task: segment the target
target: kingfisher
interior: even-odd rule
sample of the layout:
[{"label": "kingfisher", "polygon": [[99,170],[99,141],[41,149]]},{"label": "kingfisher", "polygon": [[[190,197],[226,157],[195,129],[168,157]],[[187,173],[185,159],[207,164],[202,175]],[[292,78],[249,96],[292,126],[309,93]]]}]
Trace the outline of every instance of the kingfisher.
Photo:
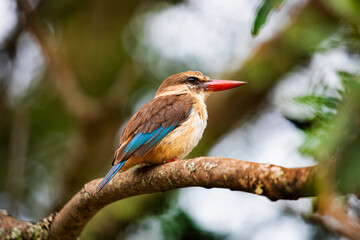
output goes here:
[{"label": "kingfisher", "polygon": [[197,145],[202,136],[207,124],[208,115],[205,103],[206,98],[213,92],[229,89],[246,84],[247,83],[242,81],[222,80],[214,80],[197,71],[188,71],[173,75],[164,80],[158,89],[153,99],[138,110],[129,121],[121,134],[119,146],[115,152],[114,158],[112,162],[112,166],[110,170],[97,187],[97,193],[114,177],[117,172],[123,172],[139,164],[161,164],[182,159],[191,152],[193,148]]}]

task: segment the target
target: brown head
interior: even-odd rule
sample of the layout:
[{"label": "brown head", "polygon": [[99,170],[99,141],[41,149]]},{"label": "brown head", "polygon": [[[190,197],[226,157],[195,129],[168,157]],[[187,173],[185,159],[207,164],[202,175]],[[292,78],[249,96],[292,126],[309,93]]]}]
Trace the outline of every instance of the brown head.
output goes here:
[{"label": "brown head", "polygon": [[246,84],[246,82],[239,81],[221,80],[214,80],[205,75],[200,72],[196,71],[188,71],[173,75],[164,80],[165,81],[161,84],[156,93],[156,96],[175,94],[186,94],[186,93],[202,95],[204,97],[210,93],[214,91],[219,91],[228,89],[240,86]]}]

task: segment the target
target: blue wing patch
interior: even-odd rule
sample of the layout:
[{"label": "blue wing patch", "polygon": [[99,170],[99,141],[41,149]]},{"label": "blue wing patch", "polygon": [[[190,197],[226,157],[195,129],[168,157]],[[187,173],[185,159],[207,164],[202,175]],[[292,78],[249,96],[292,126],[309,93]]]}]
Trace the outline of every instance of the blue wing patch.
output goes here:
[{"label": "blue wing patch", "polygon": [[155,144],[159,142],[167,135],[177,126],[178,122],[166,128],[164,128],[161,126],[157,129],[152,132],[148,133],[138,133],[129,143],[126,147],[124,151],[127,156],[129,156],[133,154],[133,153],[141,148],[144,152],[146,152],[152,148]]},{"label": "blue wing patch", "polygon": [[[159,142],[173,130],[177,126],[179,122],[176,123],[168,127],[164,128],[161,126],[155,130],[149,133],[139,133],[134,136],[127,145],[124,150],[125,155],[124,160],[114,165],[103,179],[95,191],[98,192],[111,180],[124,164],[129,157],[137,151],[138,151],[144,154],[150,150],[153,146]],[[193,108],[191,107],[188,113],[188,117],[191,113]]]},{"label": "blue wing patch", "polygon": [[[136,134],[126,147],[124,150],[125,154],[125,156],[129,156],[133,154],[133,153],[141,148],[142,152],[146,152],[152,148],[153,146],[159,142],[167,135],[177,126],[179,122],[177,122],[172,125],[166,128],[164,128],[161,126],[155,130],[149,133],[141,133]],[[193,107],[191,107],[188,113],[188,117],[190,115],[193,109]]]},{"label": "blue wing patch", "polygon": [[128,155],[132,154],[135,151],[141,146],[150,140],[154,138],[162,129],[162,127],[159,127],[159,128],[149,133],[141,133],[141,132],[135,135],[134,137],[125,148],[125,153]]},{"label": "blue wing patch", "polygon": [[189,111],[187,116],[189,116],[191,113],[193,109],[193,107],[191,107]]}]

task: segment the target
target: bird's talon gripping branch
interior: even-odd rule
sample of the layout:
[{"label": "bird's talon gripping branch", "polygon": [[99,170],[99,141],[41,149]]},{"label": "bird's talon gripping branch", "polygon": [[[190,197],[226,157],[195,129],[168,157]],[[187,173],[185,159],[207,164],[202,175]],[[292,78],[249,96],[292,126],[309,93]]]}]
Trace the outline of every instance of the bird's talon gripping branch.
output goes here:
[{"label": "bird's talon gripping branch", "polygon": [[174,159],[165,160],[164,164],[165,163],[175,162],[179,160],[178,158],[172,158]]},{"label": "bird's talon gripping branch", "polygon": [[229,89],[246,84],[246,82],[225,80],[213,80],[199,72],[189,71],[170,76],[161,84],[153,100],[146,104],[130,119],[121,136],[119,148],[116,150],[111,169],[98,186],[97,192],[101,190],[115,175],[118,172],[122,172],[136,165],[144,163],[151,164],[158,164],[176,161],[185,157],[197,144],[201,138],[207,123],[207,112],[205,102],[206,99],[211,92]]}]

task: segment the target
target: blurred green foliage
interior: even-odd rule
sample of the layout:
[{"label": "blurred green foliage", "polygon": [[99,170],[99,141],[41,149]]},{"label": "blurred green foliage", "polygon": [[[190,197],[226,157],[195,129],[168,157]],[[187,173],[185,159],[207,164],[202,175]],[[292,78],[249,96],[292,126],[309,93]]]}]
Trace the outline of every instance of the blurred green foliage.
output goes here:
[{"label": "blurred green foliage", "polygon": [[[149,17],[169,8],[188,4],[195,17],[201,16],[194,2],[150,0],[119,1],[67,0],[63,1],[38,1],[37,13],[46,26],[46,30],[56,43],[55,50],[64,57],[64,65],[72,71],[76,83],[84,95],[94,99],[101,107],[101,114],[91,119],[80,119],[69,110],[54,80],[49,62],[44,66],[26,91],[14,100],[9,92],[15,68],[2,72],[0,82],[0,153],[2,166],[0,170],[0,203],[8,203],[10,212],[15,215],[33,219],[41,218],[53,210],[57,210],[88,181],[103,176],[109,167],[121,128],[134,111],[153,94],[160,82],[170,73],[188,70],[197,53],[178,61],[164,57],[146,42],[145,35]],[[191,156],[205,155],[210,148],[226,134],[260,113],[262,108],[268,107],[268,98],[279,80],[293,72],[299,66],[308,67],[308,63],[314,54],[342,46],[348,54],[357,59],[360,53],[359,1],[353,0],[308,1],[294,18],[289,16],[290,20],[273,38],[259,44],[240,66],[222,74],[228,78],[249,81],[247,88],[219,95],[209,99],[209,124],[202,140]],[[299,151],[326,166],[332,157],[336,157],[336,184],[343,193],[360,192],[360,153],[359,126],[360,106],[359,75],[339,70],[338,75],[344,89],[335,89],[336,95],[325,94],[329,86],[319,83],[320,90],[293,99],[312,113],[308,119],[295,119],[302,127],[306,137]],[[113,239],[117,237],[126,238],[128,229],[133,225],[137,229],[140,222],[150,215],[160,221],[162,234],[167,239],[220,239],[228,237],[204,230],[185,212],[169,202],[170,195],[160,193],[127,199],[109,206],[97,215],[83,231],[83,239]],[[252,36],[260,34],[271,14],[282,4],[287,4],[285,0],[263,0],[257,8],[251,31]],[[16,59],[16,53],[20,51],[18,43],[26,30],[25,23],[21,22],[0,48],[0,53],[9,57],[8,63],[12,67]],[[22,164],[14,160],[14,152],[24,152]],[[23,145],[13,139],[17,129],[24,130],[18,137],[23,140]],[[224,20],[229,26],[234,24],[230,17]],[[25,172],[10,174],[10,169],[21,170]],[[205,27],[212,29],[211,21]],[[234,44],[234,53],[238,47]]]},{"label": "blurred green foliage", "polygon": [[[318,89],[307,95],[294,97],[294,101],[306,107],[307,117],[299,119],[290,119],[298,127],[304,131],[306,137],[299,150],[303,155],[314,157],[314,159],[323,163],[329,162],[331,158],[335,158],[337,167],[335,172],[338,188],[342,193],[359,192],[360,188],[360,161],[358,161],[360,154],[359,146],[360,142],[360,129],[358,120],[360,115],[359,107],[360,101],[360,88],[359,73],[351,73],[343,71],[338,71],[338,77],[343,89],[330,89],[337,94],[328,95],[327,92],[329,86],[321,81],[317,84]],[[350,26],[341,26],[340,30],[335,33],[322,44],[315,49],[316,52],[323,51],[341,46],[346,47],[350,53],[360,53],[360,43],[359,24],[360,8],[359,1],[334,1],[327,2],[329,8],[338,14],[339,17],[349,22]],[[256,36],[267,20],[271,11],[284,1],[281,0],[263,0],[259,6],[252,26],[252,35]],[[311,34],[306,34],[307,37]]]},{"label": "blurred green foliage", "polygon": [[281,4],[282,4],[284,0],[263,0],[262,2],[257,9],[256,13],[252,26],[251,30],[251,34],[254,36],[258,35],[258,34],[260,30],[264,25],[269,17],[270,13],[275,9],[279,8]]},{"label": "blurred green foliage", "polygon": [[[293,100],[310,108],[312,118],[300,120],[308,123],[304,130],[306,137],[299,151],[307,156],[311,156],[323,163],[330,161],[330,158],[335,158],[337,163],[336,176],[339,189],[342,193],[357,192],[360,190],[360,180],[358,177],[360,172],[359,151],[360,142],[359,133],[358,119],[360,111],[357,107],[359,104],[359,100],[356,96],[360,95],[359,80],[359,75],[342,71],[338,71],[338,76],[342,83],[343,89],[337,91],[338,95],[336,97],[325,95],[326,86],[324,86],[323,95],[314,94],[305,96],[297,97]],[[349,105],[351,109],[347,109]]]},{"label": "blurred green foliage", "polygon": [[339,104],[341,100],[341,95],[338,97],[334,97],[322,95],[306,95],[308,96],[295,97],[294,100],[310,109],[311,114],[311,118],[300,120],[303,122],[307,122],[305,131],[306,137],[303,144],[299,149],[301,153],[310,156],[314,156],[319,147],[322,140],[331,136],[329,130],[335,126],[331,123],[337,115],[337,109]]},{"label": "blurred green foliage", "polygon": [[162,233],[163,231],[164,238],[171,240],[186,239],[192,239],[196,240],[207,239],[212,240],[221,239],[225,239],[227,236],[223,235],[203,230],[194,222],[188,214],[181,209],[177,208],[172,208],[171,212],[162,215],[160,219],[161,223]]},{"label": "blurred green foliage", "polygon": [[360,74],[352,74],[345,72],[339,72],[339,75],[343,81],[347,95],[344,100],[343,111],[339,110],[339,114],[338,118],[341,118],[335,122],[340,125],[339,122],[343,122],[343,132],[333,131],[331,137],[340,139],[337,145],[337,149],[334,151],[338,159],[335,174],[336,174],[339,190],[343,193],[360,193],[360,180],[359,176],[360,172],[360,160],[359,162],[360,154],[360,125],[359,121],[360,117]]}]

